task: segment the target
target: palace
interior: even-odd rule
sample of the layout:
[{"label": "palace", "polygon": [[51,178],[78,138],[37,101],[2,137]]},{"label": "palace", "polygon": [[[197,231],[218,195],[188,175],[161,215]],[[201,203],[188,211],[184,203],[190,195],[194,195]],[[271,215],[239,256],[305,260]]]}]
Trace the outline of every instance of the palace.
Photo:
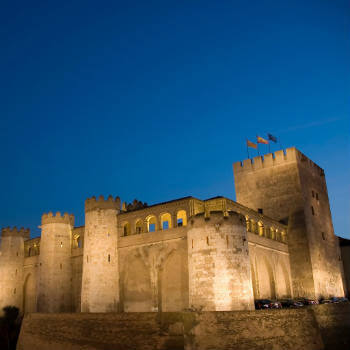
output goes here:
[{"label": "palace", "polygon": [[187,197],[149,206],[136,200],[132,204],[121,203],[119,198],[92,197],[85,201],[85,226],[75,227],[73,215],[48,212],[41,217],[41,237],[30,239],[29,230],[10,228],[2,229],[0,264],[0,307],[13,304],[26,312],[112,312],[179,311],[190,309],[212,311],[247,310],[254,309],[254,299],[265,298],[304,297],[317,298],[344,295],[344,275],[338,239],[334,234],[324,171],[294,147],[233,164],[236,196],[236,202],[228,198],[218,197],[202,200],[192,197]]}]

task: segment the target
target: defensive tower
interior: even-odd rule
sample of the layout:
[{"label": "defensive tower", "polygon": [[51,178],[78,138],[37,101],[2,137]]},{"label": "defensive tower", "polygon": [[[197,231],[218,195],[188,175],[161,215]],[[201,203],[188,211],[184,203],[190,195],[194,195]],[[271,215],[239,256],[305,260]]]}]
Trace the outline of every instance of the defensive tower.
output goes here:
[{"label": "defensive tower", "polygon": [[188,233],[189,292],[189,306],[214,311],[246,310],[254,309],[254,302],[249,257],[246,227],[244,217],[234,212],[208,211],[191,218]]},{"label": "defensive tower", "polygon": [[102,195],[97,199],[93,197],[85,201],[85,228],[84,241],[83,264],[82,286],[81,297],[81,312],[113,312],[118,311],[119,305],[119,279],[118,260],[117,243],[118,239],[117,222],[117,215],[120,210],[120,200],[118,196],[115,200],[110,195],[106,201]]},{"label": "defensive tower", "polygon": [[24,240],[29,239],[30,231],[27,229],[22,228],[20,229],[7,227],[2,229],[1,240],[0,267],[0,310],[6,306],[16,306],[22,310],[23,304],[23,276],[24,254]]},{"label": "defensive tower", "polygon": [[59,211],[54,216],[52,212],[42,215],[41,234],[39,264],[39,278],[38,289],[37,308],[38,312],[71,312],[71,278],[72,280],[71,262],[72,230],[74,226],[74,216],[66,213],[62,216]]},{"label": "defensive tower", "polygon": [[314,298],[344,295],[342,279],[342,272],[338,239],[334,234],[327,189],[324,171],[294,147],[283,150],[239,162],[233,164],[237,202],[261,212],[270,217],[288,223],[288,240],[294,296],[306,296]]}]

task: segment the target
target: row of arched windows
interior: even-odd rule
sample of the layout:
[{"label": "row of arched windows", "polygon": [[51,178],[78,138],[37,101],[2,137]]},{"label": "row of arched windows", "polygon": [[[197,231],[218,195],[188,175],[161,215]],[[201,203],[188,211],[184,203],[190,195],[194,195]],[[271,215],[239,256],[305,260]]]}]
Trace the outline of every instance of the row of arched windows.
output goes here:
[{"label": "row of arched windows", "polygon": [[175,227],[181,227],[187,225],[187,215],[185,210],[180,210],[173,216],[167,212],[160,215],[158,218],[154,215],[150,215],[144,219],[137,219],[132,227],[129,222],[125,222],[122,224],[123,234],[124,236],[128,236],[134,234],[140,234],[146,232],[154,232],[160,230],[166,230]]},{"label": "row of arched windows", "polygon": [[272,227],[264,226],[264,224],[260,221],[255,221],[247,217],[246,219],[247,231],[258,235],[261,236],[283,242],[286,242],[286,232],[281,230],[276,229]]}]

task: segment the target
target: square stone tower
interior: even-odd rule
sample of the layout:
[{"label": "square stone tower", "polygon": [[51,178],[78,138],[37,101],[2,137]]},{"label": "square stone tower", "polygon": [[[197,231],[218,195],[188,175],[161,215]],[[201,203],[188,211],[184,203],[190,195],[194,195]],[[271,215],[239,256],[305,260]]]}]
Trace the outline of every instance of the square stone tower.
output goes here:
[{"label": "square stone tower", "polygon": [[285,151],[280,151],[233,164],[237,202],[282,222],[288,223],[288,240],[294,296],[318,298],[344,295],[341,260],[338,239],[334,234],[324,170],[317,165],[295,148],[289,148]]}]

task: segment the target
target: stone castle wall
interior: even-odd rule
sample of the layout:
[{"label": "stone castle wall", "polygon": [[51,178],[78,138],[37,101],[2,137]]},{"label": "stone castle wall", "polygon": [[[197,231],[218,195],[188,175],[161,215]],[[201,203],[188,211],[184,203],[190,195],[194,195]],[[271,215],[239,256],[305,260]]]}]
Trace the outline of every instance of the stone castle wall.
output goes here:
[{"label": "stone castle wall", "polygon": [[72,230],[74,226],[74,216],[66,214],[63,216],[58,212],[55,216],[51,213],[42,215],[42,233],[40,243],[40,248],[37,289],[37,310],[40,312],[68,312],[72,311],[71,298],[72,300],[71,289],[72,273],[71,266]]},{"label": "stone castle wall", "polygon": [[[342,296],[342,280],[340,255],[332,225],[327,192],[323,171],[294,148],[242,162],[234,165],[236,189],[238,203],[223,197],[217,197],[202,201],[193,197],[187,197],[150,206],[135,200],[132,204],[121,204],[119,198],[90,198],[85,202],[86,226],[74,228],[73,216],[45,214],[42,219],[42,237],[24,241],[24,237],[16,243],[22,253],[17,256],[17,247],[14,251],[8,237],[4,235],[0,259],[3,271],[1,284],[8,277],[8,291],[1,294],[12,301],[9,291],[19,290],[18,305],[26,311],[59,312],[177,311],[188,309],[221,310],[253,309],[253,298]],[[18,263],[17,280],[10,273],[14,262]]]},{"label": "stone castle wall", "polygon": [[225,217],[223,212],[211,212],[205,219],[205,214],[198,214],[190,220],[187,242],[188,246],[190,291],[189,300],[190,306],[199,309],[216,311],[227,310],[248,310],[254,308],[253,291],[252,286],[245,218],[238,214],[230,212]]},{"label": "stone castle wall", "polygon": [[187,227],[179,227],[156,232],[124,237],[120,237],[119,242],[119,256],[121,301],[122,311],[127,312],[144,311],[142,312],[157,311],[178,311],[188,308],[188,270],[187,247]]},{"label": "stone castle wall", "polygon": [[[213,212],[206,213],[210,216],[204,219],[204,211],[195,226],[197,238],[188,239],[188,230],[192,227],[191,219],[186,220],[181,226],[124,236],[123,224],[117,224],[118,239],[117,243],[118,271],[112,275],[112,283],[118,283],[119,293],[119,311],[129,312],[144,311],[182,311],[192,306],[205,307],[199,301],[196,303],[190,302],[190,288],[189,267],[193,265],[188,261],[192,251],[192,239],[197,250],[202,246],[203,262],[207,260],[205,252],[211,250],[212,259],[216,262],[216,275],[212,284],[215,288],[219,308],[220,300],[226,299],[219,293],[231,293],[229,283],[237,295],[227,295],[231,304],[223,307],[233,308],[252,307],[251,296],[241,306],[241,298],[245,289],[250,290],[250,273],[259,292],[254,297],[273,297],[277,294],[271,287],[271,283],[278,290],[286,291],[289,276],[288,249],[286,243],[255,232],[246,232],[246,224],[243,214],[230,213],[229,218],[224,219],[224,210],[217,213]],[[24,263],[24,310],[28,312],[36,311],[37,293],[37,285],[40,275],[39,263],[40,239],[36,238],[27,242],[25,246],[26,256]],[[73,312],[81,312],[81,294],[83,270],[83,257],[86,241],[84,226],[72,229],[71,270],[71,307]],[[160,206],[122,214],[123,222],[132,222],[136,218],[154,215],[160,219],[165,207]],[[210,209],[222,209],[223,198],[210,200]],[[168,211],[186,208],[181,200],[178,205],[172,203]],[[286,229],[282,226],[270,219],[266,219],[266,224]],[[247,266],[244,277],[241,271],[235,271],[235,266]],[[248,259],[239,257],[242,252],[246,255],[246,250],[250,250]],[[286,270],[280,269],[281,260],[285,263]],[[206,269],[206,265],[197,264],[196,268]],[[102,244],[99,251],[107,253]],[[110,289],[111,295],[115,295],[116,290]],[[249,270],[249,256],[251,261],[251,273]],[[231,282],[225,277],[233,275]],[[237,224],[233,222],[233,217],[237,217]],[[265,281],[268,274],[270,283]],[[271,266],[271,276],[267,266]],[[217,229],[214,224],[220,224]],[[222,278],[217,274],[222,272]],[[208,235],[209,247],[206,239]],[[278,296],[285,296],[284,292]],[[230,265],[233,260],[235,264]]]},{"label": "stone castle wall", "polygon": [[9,227],[2,230],[1,243],[0,266],[0,277],[1,281],[0,296],[0,310],[2,313],[2,308],[9,305],[16,306],[20,308],[22,307],[23,293],[23,274],[24,252],[24,239],[29,239],[29,230],[19,229],[15,228],[11,229]]},{"label": "stone castle wall", "polygon": [[343,264],[344,272],[344,283],[347,297],[350,298],[350,241],[346,239],[340,239],[341,241],[341,252]]},{"label": "stone castle wall", "polygon": [[303,194],[305,219],[311,260],[316,297],[328,297],[332,295],[343,296],[344,294],[342,263],[338,237],[335,236],[332,220],[328,195],[324,171],[301,153],[298,153],[298,165],[300,177],[300,181]]},{"label": "stone castle wall", "polygon": [[117,215],[119,211],[120,201],[109,197],[106,201],[101,196],[97,201],[94,197],[85,201],[85,229],[84,238],[83,261],[81,301],[81,310],[84,312],[116,312],[119,308],[119,281],[118,254],[117,243],[118,239],[117,222]]},{"label": "stone castle wall", "polygon": [[340,255],[337,240],[334,234],[325,179],[323,170],[294,148],[290,148],[285,151],[281,151],[234,164],[235,185],[237,201],[242,204],[255,210],[263,210],[264,214],[276,220],[288,221],[288,241],[292,279],[293,292],[295,296],[306,296],[316,298],[344,294],[343,290],[339,257]]},{"label": "stone castle wall", "polygon": [[27,314],[24,318],[17,349],[22,350],[45,350],[49,348],[53,350],[76,350],[84,348],[86,350],[113,350],[118,349],[129,350],[133,349],[156,350],[184,349],[189,350],[226,349],[245,350],[249,349],[254,350],[266,349],[283,350],[318,350],[329,349],[345,350],[349,349],[350,339],[350,306],[345,304],[328,304],[309,308],[295,309],[223,312],[206,312],[151,313],[119,313],[90,314],[86,313],[74,314]]}]

